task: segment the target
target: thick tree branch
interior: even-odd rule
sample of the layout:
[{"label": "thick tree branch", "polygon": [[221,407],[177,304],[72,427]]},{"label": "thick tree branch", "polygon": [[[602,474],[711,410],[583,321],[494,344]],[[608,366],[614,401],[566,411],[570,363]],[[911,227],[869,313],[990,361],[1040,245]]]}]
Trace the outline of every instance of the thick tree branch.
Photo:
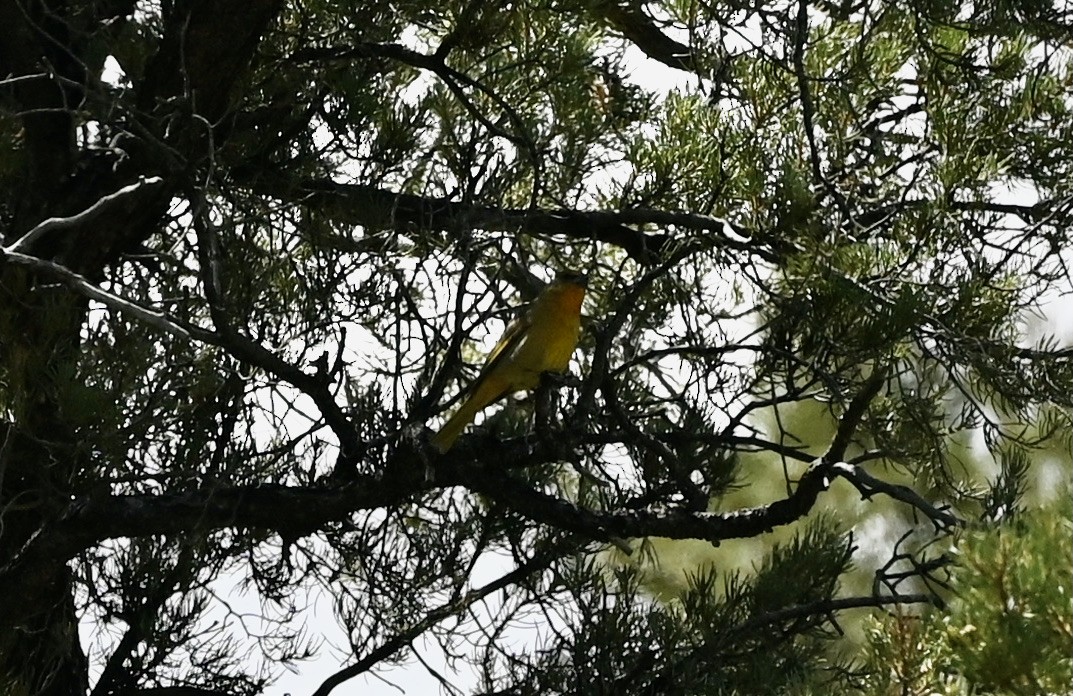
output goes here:
[{"label": "thick tree branch", "polygon": [[706,77],[721,70],[721,60],[710,56],[705,60],[698,60],[698,55],[694,49],[671,38],[662,32],[655,24],[652,18],[644,12],[640,3],[633,0],[610,1],[600,5],[598,9],[611,27],[620,33],[650,58],[670,67]]},{"label": "thick tree branch", "polygon": [[192,686],[172,686],[169,687],[129,688],[111,692],[110,696],[235,696],[235,692]]},{"label": "thick tree branch", "polygon": [[724,540],[756,536],[800,519],[812,508],[819,494],[831,484],[829,467],[818,465],[809,470],[801,480],[794,495],[769,505],[724,513],[702,512],[679,509],[601,512],[580,507],[570,502],[535,490],[524,483],[501,472],[485,471],[482,476],[467,479],[466,484],[471,488],[536,521],[607,542],[615,537],[632,538],[655,536],[678,539],[698,539],[717,544]]},{"label": "thick tree branch", "polygon": [[349,517],[354,512],[396,505],[424,491],[461,485],[484,494],[530,519],[589,538],[610,542],[617,538],[659,537],[706,540],[716,544],[727,539],[753,537],[804,517],[835,478],[843,476],[867,495],[880,491],[917,507],[939,523],[954,524],[957,520],[901,487],[881,481],[840,460],[869,403],[885,379],[882,373],[875,373],[848,407],[828,452],[806,471],[792,494],[769,505],[723,513],[679,509],[594,511],[539,491],[508,473],[504,460],[519,466],[562,460],[569,442],[529,443],[524,439],[498,443],[495,448],[460,447],[437,460],[435,468],[429,468],[419,452],[400,454],[383,476],[363,476],[350,483],[318,487],[268,486],[208,489],[189,493],[166,495],[95,496],[74,502],[65,517],[37,531],[0,571],[0,596],[21,596],[27,568],[69,557],[103,539],[127,536],[176,535],[228,527],[251,527],[300,536]]},{"label": "thick tree branch", "polygon": [[887,378],[886,371],[881,369],[873,373],[864,384],[859,392],[851,401],[841,418],[834,438],[824,458],[830,461],[834,461],[844,459],[845,453],[851,442],[854,434],[865,414],[869,405],[886,382]]},{"label": "thick tree branch", "polygon": [[[1017,216],[1030,223],[1044,223],[1049,220],[1058,225],[1067,225],[1070,211],[1070,200],[1062,200],[1046,199],[1031,205],[1014,204],[991,201],[950,201],[942,203],[957,211],[1003,214]],[[908,207],[916,205],[933,205],[933,201],[926,201],[909,200],[904,204]]]},{"label": "thick tree branch", "polygon": [[[716,544],[727,539],[752,537],[805,517],[836,476],[845,477],[865,492],[883,492],[920,508],[934,518],[954,525],[957,519],[916,497],[906,495],[904,487],[882,482],[845,463],[820,459],[802,476],[793,495],[768,505],[725,513],[700,512],[678,509],[603,512],[590,510],[539,491],[504,472],[499,452],[490,452],[480,465],[453,465],[445,461],[422,476],[364,477],[352,483],[329,487],[294,487],[272,486],[226,488],[159,496],[99,496],[76,502],[64,519],[38,532],[10,562],[0,569],[0,596],[20,596],[27,569],[37,563],[72,557],[75,553],[105,539],[127,536],[180,535],[227,527],[248,527],[302,535],[348,517],[356,511],[393,506],[425,490],[461,485],[489,496],[511,509],[534,520],[590,538],[610,542],[614,537],[631,538],[658,536],[676,539],[702,539]],[[412,461],[407,471],[418,473],[420,465]]]},{"label": "thick tree branch", "polygon": [[[514,232],[531,235],[561,235],[576,239],[593,240],[618,246],[639,263],[650,265],[658,262],[669,247],[683,236],[667,232],[656,234],[643,232],[631,226],[672,226],[685,230],[706,233],[705,237],[714,247],[743,252],[773,263],[793,248],[786,242],[744,229],[725,219],[704,215],[647,209],[581,211],[561,209],[508,209],[458,202],[445,198],[414,195],[365,185],[339,183],[326,179],[292,182],[259,174],[255,177],[238,172],[238,176],[257,193],[289,200],[299,200],[342,224],[358,225],[374,229],[403,228],[452,231],[462,229]],[[382,242],[336,238],[335,243],[342,250],[360,252]]]},{"label": "thick tree branch", "polygon": [[[217,331],[213,332],[181,322],[162,311],[119,296],[100,287],[60,264],[13,251],[31,244],[38,235],[32,231],[8,247],[0,247],[0,263],[6,262],[36,270],[57,279],[80,295],[99,302],[111,309],[176,337],[222,347],[249,364],[261,368],[305,393],[314,401],[329,426],[340,440],[345,456],[353,455],[359,444],[352,425],[334,399],[322,380],[283,360],[259,344],[247,338],[234,329],[220,308],[215,285],[211,280],[211,255],[205,255],[202,269],[206,277],[205,286]],[[207,227],[208,221],[199,213],[194,216],[203,242],[210,236]],[[46,226],[50,229],[57,229],[63,221]]]},{"label": "thick tree branch", "polygon": [[[285,532],[299,537],[332,522],[343,520],[354,511],[396,505],[427,485],[398,477],[390,482],[368,477],[356,483],[328,488],[268,486],[207,489],[182,494],[97,496],[80,499],[73,503],[64,517],[37,530],[0,569],[0,598],[22,598],[31,595],[32,569],[66,559],[100,541],[111,538],[162,535],[180,536],[228,527],[246,527]],[[21,610],[33,610],[32,603],[1,601],[0,624],[18,624]]]},{"label": "thick tree branch", "polygon": [[798,619],[808,619],[814,617],[829,617],[844,610],[862,608],[874,609],[886,606],[916,604],[936,604],[936,597],[926,594],[914,593],[903,595],[847,597],[827,599],[800,605],[793,606],[757,615],[741,623],[733,629],[733,633],[748,634],[764,627]]},{"label": "thick tree branch", "polygon": [[194,340],[226,349],[236,357],[286,382],[310,397],[314,401],[328,425],[339,438],[345,457],[353,454],[359,445],[355,431],[342,409],[335,401],[323,380],[287,362],[262,346],[234,330],[218,310],[213,311],[218,333],[181,322],[162,311],[119,296],[95,285],[87,279],[59,264],[23,254],[8,251],[0,246],[0,263],[8,262],[46,273],[62,282],[78,294],[101,303],[110,309],[184,340]]},{"label": "thick tree branch", "polygon": [[[21,596],[23,579],[32,575],[24,571],[37,563],[72,557],[77,552],[107,538],[127,536],[180,535],[227,527],[246,527],[303,534],[344,519],[358,510],[380,508],[397,504],[424,490],[461,484],[489,496],[529,518],[591,538],[609,541],[613,537],[661,536],[680,539],[703,539],[716,543],[726,539],[752,536],[800,518],[812,507],[819,494],[829,486],[833,469],[820,461],[803,476],[794,495],[766,506],[727,513],[690,512],[682,510],[595,512],[538,491],[504,473],[498,451],[481,466],[439,464],[424,477],[363,478],[348,484],[330,487],[297,487],[267,486],[213,489],[181,494],[150,496],[99,496],[77,501],[63,519],[38,531],[0,572],[0,596]],[[17,620],[7,611],[7,620]]]},{"label": "thick tree branch", "polygon": [[95,222],[107,210],[117,203],[138,193],[142,189],[150,189],[158,187],[163,183],[163,179],[155,176],[147,178],[142,177],[136,182],[120,188],[113,193],[103,196],[83,211],[67,217],[52,217],[45,219],[3,250],[8,253],[14,252],[32,254],[35,242],[49,234],[62,231],[72,234],[77,233],[81,227]]},{"label": "thick tree branch", "polygon": [[866,499],[879,492],[909,505],[924,513],[939,529],[961,525],[961,520],[946,510],[935,506],[923,498],[919,493],[908,487],[890,483],[877,478],[857,466],[844,462],[837,462],[832,465],[835,472],[856,487]]},{"label": "thick tree branch", "polygon": [[196,0],[192,2],[174,4],[174,11],[165,15],[165,33],[159,49],[146,66],[145,78],[138,86],[138,102],[140,109],[146,112],[156,111],[159,104],[176,96],[189,99],[195,112],[214,124],[231,106],[232,92],[246,74],[263,33],[282,7],[283,0]]}]

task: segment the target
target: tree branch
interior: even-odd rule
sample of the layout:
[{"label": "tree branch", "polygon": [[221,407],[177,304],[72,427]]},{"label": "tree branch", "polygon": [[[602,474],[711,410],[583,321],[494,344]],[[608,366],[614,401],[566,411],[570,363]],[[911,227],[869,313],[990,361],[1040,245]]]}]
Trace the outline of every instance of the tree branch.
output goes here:
[{"label": "tree branch", "polygon": [[868,596],[826,599],[802,605],[793,606],[761,614],[748,619],[732,629],[734,633],[745,634],[763,627],[795,619],[806,618],[819,615],[828,616],[847,609],[866,608],[877,608],[885,606],[913,604],[935,604],[935,598],[929,594],[916,594],[881,596]]},{"label": "tree branch", "polygon": [[127,630],[113,649],[90,696],[109,696],[121,690],[122,682],[130,680],[130,676],[124,669],[124,664],[141,642],[145,640],[156,620],[161,608],[174,591],[192,557],[191,547],[184,544],[174,564],[154,587],[148,587],[140,605],[127,610],[131,612],[124,617],[127,624]]},{"label": "tree branch", "polygon": [[[63,518],[35,533],[0,571],[0,597],[23,597],[34,575],[26,570],[39,564],[68,558],[93,544],[109,538],[183,534],[227,527],[249,527],[303,536],[332,522],[343,521],[356,511],[389,507],[427,490],[464,485],[533,520],[597,540],[612,542],[614,538],[659,536],[676,539],[702,539],[717,545],[722,540],[755,536],[800,519],[812,509],[818,497],[840,475],[865,492],[880,491],[917,507],[935,519],[951,525],[957,520],[899,486],[880,481],[847,463],[820,458],[804,473],[792,495],[767,505],[724,513],[683,510],[593,511],[541,492],[512,476],[503,468],[503,460],[526,465],[562,459],[554,448],[506,441],[496,449],[485,449],[481,458],[473,448],[465,448],[457,456],[440,458],[431,470],[419,459],[405,458],[394,463],[388,476],[363,476],[348,484],[319,487],[262,486],[207,489],[183,494],[94,496],[76,501]],[[4,619],[16,622],[20,604],[5,606]]]},{"label": "tree branch", "polygon": [[155,495],[96,495],[75,500],[62,518],[44,525],[31,535],[0,569],[0,625],[17,625],[23,611],[34,611],[33,601],[35,568],[69,559],[82,550],[108,538],[162,535],[178,536],[228,527],[249,527],[302,536],[332,522],[343,520],[355,511],[395,505],[432,484],[398,476],[388,481],[367,477],[354,483],[327,488],[307,487],[261,486],[204,489],[188,493]]},{"label": "tree branch", "polygon": [[[344,682],[372,668],[384,660],[388,659],[434,625],[494,593],[524,580],[534,573],[546,568],[563,553],[564,549],[558,548],[537,555],[513,570],[479,588],[427,612],[421,620],[408,629],[396,635],[354,663],[340,670],[326,679],[311,696],[326,696]],[[569,544],[569,548],[576,548],[577,544]]]},{"label": "tree branch", "polygon": [[[492,231],[505,231],[533,235],[556,235],[608,243],[623,249],[635,261],[647,265],[658,263],[668,247],[682,236],[669,233],[650,234],[630,226],[670,226],[706,233],[705,238],[718,248],[744,252],[774,263],[794,248],[785,241],[747,230],[725,219],[704,215],[647,209],[581,211],[562,209],[505,209],[483,205],[456,202],[447,198],[418,196],[365,185],[338,183],[327,179],[307,180],[296,182],[277,177],[245,175],[239,172],[245,183],[258,193],[286,199],[298,198],[341,223],[373,228],[412,228],[449,231],[476,228]],[[338,237],[335,244],[348,251],[362,251],[370,243]]]},{"label": "tree branch", "polygon": [[691,47],[674,40],[662,32],[642,9],[641,4],[632,0],[613,0],[600,5],[598,9],[609,24],[643,52],[646,56],[672,68],[688,72],[704,77],[709,77],[722,69],[722,60],[715,57],[708,57],[708,65],[698,59],[697,52]]},{"label": "tree branch", "polygon": [[[396,43],[360,43],[352,46],[304,49],[295,53],[291,58],[298,62],[311,60],[365,58],[386,58],[434,73],[447,87],[467,112],[489,132],[510,142],[522,149],[527,154],[534,173],[534,178],[530,199],[531,205],[535,206],[541,189],[542,159],[524,120],[510,103],[496,92],[478,80],[447,65],[445,61],[450,45],[449,38],[435,54],[429,55],[412,50]],[[463,89],[463,85],[482,93],[496,105],[513,125],[515,132],[505,130],[483,113]],[[462,15],[470,13],[476,5],[471,5]]]},{"label": "tree branch", "polygon": [[865,499],[869,498],[877,492],[884,493],[890,497],[910,505],[923,513],[932,520],[938,529],[958,526],[962,524],[961,520],[944,509],[937,507],[926,500],[918,493],[910,488],[884,481],[873,476],[859,467],[843,462],[837,462],[832,464],[833,471],[847,480],[859,490]]},{"label": "tree branch", "polygon": [[166,687],[131,688],[111,692],[108,696],[236,696],[235,692],[224,691],[217,689],[192,686],[172,686]]},{"label": "tree branch", "polygon": [[3,249],[4,253],[23,253],[32,254],[32,244],[49,233],[61,230],[71,230],[92,222],[114,203],[130,196],[144,188],[152,189],[160,186],[164,182],[161,177],[154,176],[147,178],[141,176],[137,182],[120,188],[112,194],[104,195],[83,211],[72,216],[60,218],[50,217],[39,223],[19,239]]},{"label": "tree branch", "polygon": [[311,398],[328,426],[339,440],[343,461],[351,461],[361,444],[354,426],[336,401],[328,386],[329,380],[307,373],[300,368],[286,361],[236,329],[226,311],[222,289],[219,282],[221,260],[218,245],[217,231],[208,214],[208,204],[200,192],[190,191],[193,222],[198,242],[199,272],[212,319],[219,336],[219,344],[241,360],[259,368],[290,384]]},{"label": "tree branch", "polygon": [[786,498],[764,506],[720,513],[675,509],[602,512],[583,508],[563,499],[540,492],[500,470],[489,468],[463,474],[465,485],[536,521],[602,541],[611,542],[614,537],[633,538],[656,536],[677,539],[692,539],[705,540],[717,545],[723,540],[756,536],[800,519],[810,511],[821,492],[827,489],[833,479],[832,468],[821,460],[807,471],[801,479],[795,492]]},{"label": "tree branch", "polygon": [[184,340],[194,340],[223,348],[249,364],[262,369],[293,386],[313,400],[328,425],[340,440],[344,456],[352,456],[360,444],[351,423],[320,379],[283,360],[259,344],[242,335],[232,328],[214,302],[210,301],[218,333],[181,322],[161,311],[124,298],[101,288],[82,276],[57,263],[0,248],[0,262],[6,261],[47,273],[81,295],[99,302],[113,310]]},{"label": "tree branch", "polygon": [[824,457],[827,461],[834,461],[844,459],[846,451],[870,403],[875,397],[887,379],[886,370],[880,369],[874,372],[866,381],[859,392],[850,403],[841,418],[835,436]]},{"label": "tree branch", "polygon": [[0,247],[0,261],[5,261],[43,272],[55,278],[82,296],[95,300],[114,310],[154,327],[162,331],[186,340],[194,339],[220,346],[220,339],[214,333],[180,323],[163,312],[126,299],[97,286],[81,275],[60,264],[33,256],[15,252]]},{"label": "tree branch", "polygon": [[282,0],[194,0],[174,5],[173,11],[164,14],[164,35],[157,52],[149,60],[142,80],[138,85],[138,107],[147,114],[158,110],[159,105],[174,97],[184,97],[192,102],[195,111],[214,124],[231,105],[232,92],[249,71],[252,58],[264,32],[283,6]]}]

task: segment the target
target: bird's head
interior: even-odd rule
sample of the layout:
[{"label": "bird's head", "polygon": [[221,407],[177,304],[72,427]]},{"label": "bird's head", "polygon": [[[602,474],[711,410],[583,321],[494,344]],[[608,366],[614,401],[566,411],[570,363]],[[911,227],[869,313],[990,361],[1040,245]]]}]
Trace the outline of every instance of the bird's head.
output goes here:
[{"label": "bird's head", "polygon": [[554,281],[547,286],[541,294],[537,301],[547,307],[556,306],[560,307],[562,311],[577,314],[580,310],[588,284],[588,279],[585,274],[569,271],[558,272]]},{"label": "bird's head", "polygon": [[588,278],[587,274],[569,270],[565,270],[557,273],[555,280],[553,281],[553,285],[570,285],[580,287],[584,289],[588,289]]}]

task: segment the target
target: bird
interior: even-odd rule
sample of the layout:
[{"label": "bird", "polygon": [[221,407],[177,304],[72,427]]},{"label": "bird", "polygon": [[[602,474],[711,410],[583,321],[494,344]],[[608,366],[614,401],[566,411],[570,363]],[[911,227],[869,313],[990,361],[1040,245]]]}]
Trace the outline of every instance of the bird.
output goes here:
[{"label": "bird", "polygon": [[431,443],[441,454],[447,452],[474,417],[487,406],[512,393],[536,388],[545,372],[565,372],[579,339],[581,320],[581,307],[588,285],[587,275],[573,272],[560,272],[553,282],[544,287],[525,312],[509,325],[497,345],[488,356],[482,369],[470,388],[467,398],[432,438]]}]

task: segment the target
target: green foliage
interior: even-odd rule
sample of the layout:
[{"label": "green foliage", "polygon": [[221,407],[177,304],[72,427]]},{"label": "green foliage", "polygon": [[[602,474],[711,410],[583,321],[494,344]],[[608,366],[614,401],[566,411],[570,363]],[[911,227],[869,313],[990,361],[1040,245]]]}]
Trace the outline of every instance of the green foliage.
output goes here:
[{"label": "green foliage", "polygon": [[[515,682],[521,693],[669,693],[724,694],[772,692],[791,693],[830,662],[825,652],[825,604],[837,589],[837,580],[849,564],[846,539],[822,519],[786,544],[776,545],[760,567],[746,575],[708,567],[690,576],[686,588],[661,606],[646,599],[641,575],[628,565],[604,574],[590,562],[580,561],[561,578],[562,586],[553,589],[556,601],[568,601],[577,618],[558,630],[555,639]],[[800,578],[800,582],[786,583],[786,577]],[[513,655],[516,666],[524,658]]]},{"label": "green foliage", "polygon": [[1068,649],[1073,638],[1073,587],[1068,569],[1073,565],[1073,507],[1067,490],[1055,505],[1016,515],[1012,522],[965,533],[957,542],[957,561],[948,606],[943,610],[932,610],[919,617],[901,613],[874,622],[868,631],[870,677],[865,692],[871,694],[980,694],[1027,695],[1064,693],[1073,681],[1073,660]]},{"label": "green foliage", "polygon": [[[64,649],[73,684],[112,666],[124,678],[98,692],[193,686],[253,694],[310,652],[301,605],[307,596],[326,596],[338,629],[327,637],[363,675],[432,651],[492,693],[841,693],[865,682],[873,692],[1034,693],[1061,689],[1070,664],[1055,647],[1069,636],[1068,536],[1068,495],[1058,515],[1033,511],[1071,476],[1073,359],[1036,313],[1051,299],[1069,300],[1073,109],[1068,23],[1046,2],[798,3],[605,2],[601,0],[286,2],[249,35],[237,37],[269,3],[139,3],[137,13],[97,16],[118,4],[22,2],[0,20],[0,581],[33,590],[35,614],[13,634],[3,622],[23,601],[0,598],[0,680],[48,673]],[[458,404],[503,326],[557,269],[588,271],[585,330],[568,381],[532,399],[503,398],[445,458],[427,448],[428,433]],[[874,624],[868,670],[849,669],[838,634],[848,612],[925,601],[944,577],[948,513],[989,527],[963,535],[950,609]],[[235,616],[219,588],[235,578],[256,597],[265,621],[254,629],[216,632],[218,615]],[[624,529],[669,521],[655,537],[629,539],[630,559],[603,548]],[[79,619],[94,625],[89,667],[76,640]],[[115,193],[149,177],[160,180],[158,193]],[[15,255],[19,239],[47,219],[46,231]],[[102,80],[109,56],[124,72],[115,86]]]}]

